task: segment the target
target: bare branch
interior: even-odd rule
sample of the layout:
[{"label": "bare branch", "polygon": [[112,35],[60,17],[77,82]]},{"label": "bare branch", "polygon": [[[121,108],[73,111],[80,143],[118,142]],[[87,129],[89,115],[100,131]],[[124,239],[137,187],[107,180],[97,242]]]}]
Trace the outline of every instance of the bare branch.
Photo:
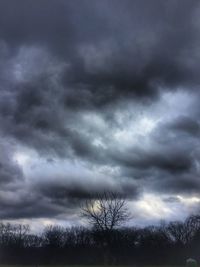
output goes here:
[{"label": "bare branch", "polygon": [[125,199],[124,199],[120,197],[116,194],[112,192],[104,192],[103,194],[96,197],[95,199],[87,200],[82,208],[82,216],[87,219],[90,224],[94,227],[101,230],[111,230],[119,226],[130,218],[130,216],[127,208]]}]

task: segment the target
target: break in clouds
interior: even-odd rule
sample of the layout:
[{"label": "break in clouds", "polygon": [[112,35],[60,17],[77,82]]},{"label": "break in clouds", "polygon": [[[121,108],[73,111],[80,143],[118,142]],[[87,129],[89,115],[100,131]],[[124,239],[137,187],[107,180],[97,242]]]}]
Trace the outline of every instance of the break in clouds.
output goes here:
[{"label": "break in clouds", "polygon": [[191,214],[199,211],[200,193],[200,142],[200,110],[199,106],[200,96],[199,86],[200,82],[200,5],[198,0],[182,1],[171,0],[135,1],[91,1],[87,0],[79,1],[50,0],[38,1],[24,0],[14,1],[0,0],[0,219],[40,223],[79,223],[79,208],[83,201],[107,190],[113,191],[128,199],[130,209],[134,216],[133,223],[147,224],[164,219],[169,220],[182,219]]}]

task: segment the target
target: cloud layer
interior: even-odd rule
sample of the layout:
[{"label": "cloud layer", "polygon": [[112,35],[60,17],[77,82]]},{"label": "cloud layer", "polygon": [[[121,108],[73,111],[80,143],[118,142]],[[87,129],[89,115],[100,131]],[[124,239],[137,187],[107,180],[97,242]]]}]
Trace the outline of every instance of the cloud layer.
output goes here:
[{"label": "cloud layer", "polygon": [[[78,221],[78,211],[82,201],[106,190],[112,190],[126,197],[130,201],[138,203],[133,209],[142,208],[141,202],[153,194],[152,201],[158,199],[171,210],[177,209],[177,201],[166,201],[175,198],[183,206],[187,203],[176,197],[199,197],[200,190],[199,173],[200,147],[199,94],[200,23],[199,18],[200,6],[198,0],[182,1],[171,0],[167,2],[156,0],[150,2],[144,1],[83,1],[45,0],[40,3],[29,0],[20,0],[11,4],[4,0],[0,0],[0,154],[0,193],[1,219],[54,218]],[[192,207],[179,214],[180,218],[194,211]],[[175,212],[170,215],[173,220]]]}]

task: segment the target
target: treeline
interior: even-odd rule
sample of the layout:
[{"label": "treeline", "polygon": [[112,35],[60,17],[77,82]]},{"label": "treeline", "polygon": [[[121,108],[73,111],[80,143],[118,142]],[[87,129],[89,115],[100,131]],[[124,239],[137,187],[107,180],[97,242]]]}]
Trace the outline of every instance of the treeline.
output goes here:
[{"label": "treeline", "polygon": [[143,265],[169,265],[184,265],[187,258],[192,257],[198,260],[200,259],[200,216],[191,216],[183,222],[178,221],[167,223],[162,223],[158,226],[151,226],[143,228],[120,228],[110,231],[102,231],[80,227],[64,228],[57,226],[50,226],[46,227],[41,235],[37,235],[31,234],[27,225],[17,225],[0,223],[0,264],[30,264],[34,265],[43,264],[110,264],[132,265],[134,264]]}]

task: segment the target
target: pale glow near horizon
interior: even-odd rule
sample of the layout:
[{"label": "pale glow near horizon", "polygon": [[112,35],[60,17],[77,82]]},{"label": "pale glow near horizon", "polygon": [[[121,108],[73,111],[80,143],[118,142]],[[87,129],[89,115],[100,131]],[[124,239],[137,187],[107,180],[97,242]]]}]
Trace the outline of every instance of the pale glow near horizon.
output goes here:
[{"label": "pale glow near horizon", "polygon": [[185,197],[178,195],[177,197],[180,201],[181,202],[187,205],[191,205],[195,204],[200,203],[200,198],[195,196],[189,197]]},{"label": "pale glow near horizon", "polygon": [[150,216],[155,219],[159,219],[163,217],[167,217],[171,215],[172,215],[173,211],[167,205],[159,196],[156,196],[152,194],[145,194],[142,198],[135,202],[135,206],[136,210],[140,211],[144,214],[142,215],[146,217]]}]

